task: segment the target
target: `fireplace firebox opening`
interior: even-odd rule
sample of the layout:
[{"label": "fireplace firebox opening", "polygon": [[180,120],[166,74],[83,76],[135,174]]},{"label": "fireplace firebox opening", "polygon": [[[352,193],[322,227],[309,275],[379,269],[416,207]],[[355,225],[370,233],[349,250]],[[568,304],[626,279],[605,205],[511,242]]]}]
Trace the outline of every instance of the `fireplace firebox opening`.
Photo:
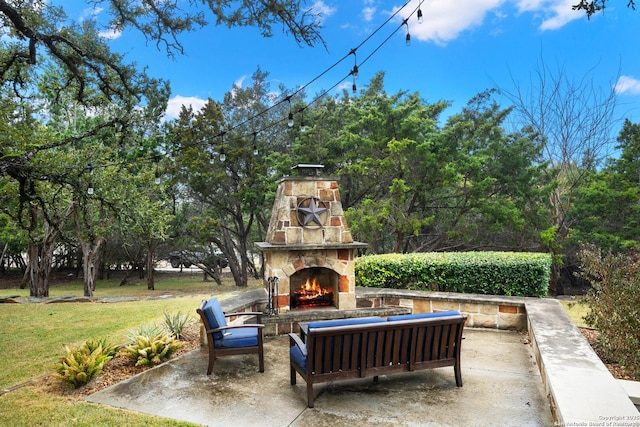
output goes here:
[{"label": "fireplace firebox opening", "polygon": [[332,307],[336,306],[336,296],[338,292],[339,274],[330,269],[321,267],[314,267],[300,270],[292,275],[290,279],[290,305],[291,309],[300,309],[322,307]]}]

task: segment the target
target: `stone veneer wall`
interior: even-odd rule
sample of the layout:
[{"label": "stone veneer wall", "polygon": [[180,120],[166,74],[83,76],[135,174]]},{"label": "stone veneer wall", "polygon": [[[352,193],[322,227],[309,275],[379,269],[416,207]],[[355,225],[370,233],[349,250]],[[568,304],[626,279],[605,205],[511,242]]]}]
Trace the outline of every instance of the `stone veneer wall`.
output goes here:
[{"label": "stone veneer wall", "polygon": [[511,330],[527,330],[527,316],[524,298],[449,293],[366,288],[356,288],[357,308],[380,307],[405,307],[410,309],[412,313],[424,313],[449,310],[457,310],[467,316],[466,327],[489,328]]},{"label": "stone veneer wall", "polygon": [[[342,205],[337,181],[332,179],[321,179],[313,177],[296,177],[294,178],[283,178],[278,187],[269,227],[266,238],[266,242],[273,245],[331,245],[349,243],[353,243],[353,239],[346,222]],[[310,197],[317,198],[327,206],[327,214],[323,216],[323,225],[314,225],[303,227],[298,221],[296,210],[299,202]]]},{"label": "stone veneer wall", "polygon": [[[287,177],[280,180],[275,199],[270,222],[265,241],[256,244],[263,252],[265,260],[265,278],[278,277],[279,287],[277,301],[283,312],[289,311],[290,301],[290,276],[296,272],[307,268],[322,267],[332,270],[339,276],[337,294],[335,300],[336,307],[340,309],[355,309],[355,266],[354,249],[366,247],[364,243],[354,242],[345,218],[337,181],[333,178],[303,177]],[[318,199],[326,211],[319,215],[322,224],[313,223],[304,226],[298,222],[297,210],[299,203],[309,198]]]},{"label": "stone veneer wall", "polygon": [[267,277],[277,277],[279,281],[278,304],[286,313],[290,303],[290,276],[296,272],[305,268],[322,267],[330,269],[339,275],[336,306],[341,309],[355,308],[356,304],[355,297],[355,262],[353,258],[353,251],[341,249],[314,249],[316,250],[296,251],[289,250],[283,251],[264,251],[266,269],[265,273]]}]

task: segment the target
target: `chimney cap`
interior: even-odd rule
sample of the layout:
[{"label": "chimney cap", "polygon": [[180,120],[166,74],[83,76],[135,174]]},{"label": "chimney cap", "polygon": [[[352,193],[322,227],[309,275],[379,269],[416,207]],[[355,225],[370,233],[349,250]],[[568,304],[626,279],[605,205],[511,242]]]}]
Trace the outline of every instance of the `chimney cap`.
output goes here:
[{"label": "chimney cap", "polygon": [[309,175],[313,174],[314,170],[316,175],[319,174],[322,169],[324,169],[324,165],[318,164],[298,164],[294,166],[293,165],[292,170],[296,170],[300,172],[302,174]]}]

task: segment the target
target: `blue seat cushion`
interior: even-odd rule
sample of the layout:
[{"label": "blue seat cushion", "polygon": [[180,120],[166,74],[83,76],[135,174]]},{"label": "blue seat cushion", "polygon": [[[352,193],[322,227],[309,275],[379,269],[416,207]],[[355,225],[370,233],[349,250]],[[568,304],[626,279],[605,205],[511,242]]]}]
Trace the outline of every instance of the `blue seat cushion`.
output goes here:
[{"label": "blue seat cushion", "polygon": [[290,359],[306,373],[307,359],[302,353],[301,349],[296,345],[294,345],[290,347]]},{"label": "blue seat cushion", "polygon": [[383,318],[379,317],[364,317],[360,318],[356,318],[340,319],[311,322],[308,325],[309,328],[318,328],[339,326],[356,325],[372,323],[378,323],[387,321]]},{"label": "blue seat cushion", "polygon": [[228,329],[223,335],[222,339],[215,339],[215,348],[235,348],[257,346],[258,344],[258,336],[259,330],[255,327],[249,327],[245,328]]},{"label": "blue seat cushion", "polygon": [[460,312],[455,310],[450,310],[446,311],[428,313],[412,314],[403,315],[389,316],[387,320],[389,321],[412,320],[422,319],[427,318],[432,318],[449,316],[460,315]]},{"label": "blue seat cushion", "polygon": [[[221,307],[217,298],[212,298],[204,305],[203,311],[211,329],[214,329],[222,327],[227,326],[227,322]],[[222,332],[215,332],[213,335],[215,340],[222,339],[224,335]]]}]

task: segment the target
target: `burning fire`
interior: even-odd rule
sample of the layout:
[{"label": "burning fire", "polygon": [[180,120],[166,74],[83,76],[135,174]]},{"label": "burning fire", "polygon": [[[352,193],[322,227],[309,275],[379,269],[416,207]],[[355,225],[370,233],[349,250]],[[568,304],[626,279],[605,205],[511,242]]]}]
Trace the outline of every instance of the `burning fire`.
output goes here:
[{"label": "burning fire", "polygon": [[309,298],[320,296],[332,293],[331,290],[322,287],[319,283],[318,278],[312,277],[314,278],[307,278],[306,282],[300,286],[299,290],[296,293],[307,296]]},{"label": "burning fire", "polygon": [[295,299],[299,305],[304,306],[331,305],[332,301],[332,290],[328,288],[323,288],[320,284],[318,278],[312,277],[306,280],[295,292]]}]

